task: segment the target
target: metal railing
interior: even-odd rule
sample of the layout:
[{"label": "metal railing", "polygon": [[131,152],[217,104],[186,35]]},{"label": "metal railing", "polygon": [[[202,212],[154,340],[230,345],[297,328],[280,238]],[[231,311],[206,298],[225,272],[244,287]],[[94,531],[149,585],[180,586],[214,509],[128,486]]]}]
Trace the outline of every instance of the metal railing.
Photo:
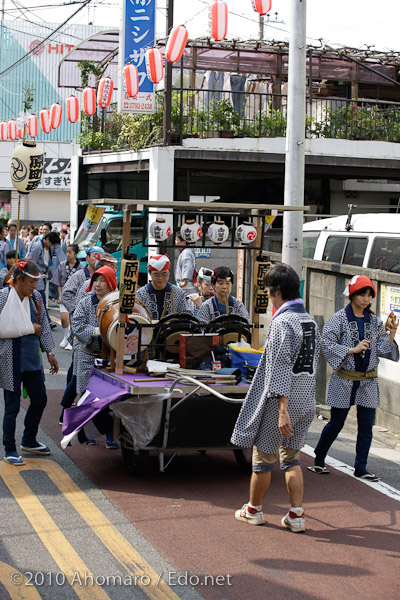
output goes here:
[{"label": "metal railing", "polygon": [[[208,138],[215,137],[249,137],[260,138],[282,137],[286,136],[287,110],[287,95],[280,94],[202,89],[198,90],[186,89],[174,89],[172,93],[171,126],[171,144],[181,144],[183,138],[190,137]],[[307,138],[327,138],[357,140],[378,140],[392,142],[400,142],[400,103],[313,96],[307,99],[306,107],[305,134]],[[138,149],[161,144],[163,136],[164,90],[156,93],[156,112],[152,115],[122,115],[111,111],[103,121],[99,136],[100,142],[97,147],[86,146],[88,150],[97,150]]]}]

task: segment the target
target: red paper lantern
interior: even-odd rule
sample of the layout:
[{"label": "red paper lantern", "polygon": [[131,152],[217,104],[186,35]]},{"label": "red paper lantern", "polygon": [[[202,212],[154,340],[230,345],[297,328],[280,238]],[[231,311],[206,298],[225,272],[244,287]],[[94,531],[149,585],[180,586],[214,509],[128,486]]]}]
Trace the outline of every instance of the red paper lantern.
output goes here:
[{"label": "red paper lantern", "polygon": [[272,0],[252,0],[253,9],[261,15],[265,15],[270,12],[272,3]]},{"label": "red paper lantern", "polygon": [[166,57],[168,61],[173,63],[179,61],[182,55],[186,45],[188,37],[188,31],[184,25],[178,25],[171,30],[166,47]]},{"label": "red paper lantern", "polygon": [[84,111],[86,115],[91,116],[96,112],[96,96],[95,91],[93,88],[87,87],[83,90],[83,103]]},{"label": "red paper lantern", "polygon": [[52,129],[56,129],[60,126],[63,109],[63,107],[57,102],[51,105],[51,125]]},{"label": "red paper lantern", "polygon": [[74,123],[79,119],[79,102],[77,97],[73,95],[69,96],[66,101],[67,113],[67,117],[69,121],[69,122]]},{"label": "red paper lantern", "polygon": [[40,115],[40,119],[41,125],[43,132],[47,134],[50,133],[51,129],[52,129],[51,124],[51,117],[50,110],[46,109],[42,109],[39,114]]},{"label": "red paper lantern", "polygon": [[34,114],[33,114],[28,117],[28,135],[33,138],[37,136],[38,132],[38,117]]},{"label": "red paper lantern", "polygon": [[158,83],[162,80],[163,76],[163,58],[161,52],[158,48],[152,47],[147,50],[146,55],[146,61],[147,75],[150,81],[154,83]]},{"label": "red paper lantern", "polygon": [[8,126],[8,122],[6,121],[2,121],[0,124],[0,138],[2,141],[6,141],[8,139],[9,135]]},{"label": "red paper lantern", "polygon": [[226,2],[219,0],[214,0],[211,6],[211,33],[214,40],[219,41],[223,40],[226,36],[227,32],[228,10]]},{"label": "red paper lantern", "polygon": [[98,88],[97,97],[97,102],[100,107],[104,108],[108,107],[111,102],[113,89],[114,85],[112,79],[109,77],[103,77],[100,81]]},{"label": "red paper lantern", "polygon": [[9,139],[14,140],[16,140],[17,136],[17,125],[15,120],[11,120],[9,121],[8,122],[8,135]]},{"label": "red paper lantern", "polygon": [[126,87],[126,91],[127,95],[133,98],[137,96],[139,89],[139,81],[138,70],[136,66],[132,64],[127,64],[124,68],[125,83]]}]

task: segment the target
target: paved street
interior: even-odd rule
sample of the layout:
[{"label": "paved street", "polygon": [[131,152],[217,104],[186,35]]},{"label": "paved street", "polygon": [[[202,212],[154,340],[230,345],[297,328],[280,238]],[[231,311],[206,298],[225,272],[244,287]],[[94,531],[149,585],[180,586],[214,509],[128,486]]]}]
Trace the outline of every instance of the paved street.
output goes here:
[{"label": "paved street", "polygon": [[[264,510],[268,525],[254,528],[234,520],[233,512],[247,500],[249,476],[239,470],[231,452],[184,453],[173,460],[165,473],[159,473],[157,458],[152,456],[146,477],[132,478],[126,471],[119,451],[106,450],[103,440],[95,447],[72,446],[64,452],[59,448],[61,429],[58,423],[59,405],[71,354],[58,348],[62,330],[58,327],[55,332],[61,375],[47,377],[48,403],[42,423],[43,429],[40,439],[52,447],[52,455],[45,458],[30,458],[21,470],[1,462],[1,505],[0,598],[83,598],[142,599],[205,598],[211,600],[277,599],[326,600],[333,598],[393,599],[398,597],[396,571],[399,555],[400,452],[374,441],[369,467],[382,476],[382,484],[369,484],[353,479],[351,467],[354,457],[354,431],[350,424],[334,445],[329,463],[335,465],[329,476],[318,476],[305,470],[307,532],[296,535],[280,527],[280,520],[287,510],[287,499],[282,474],[276,471]],[[316,418],[310,431],[302,460],[304,466],[312,464],[312,450],[324,423]],[[51,309],[52,318],[57,318],[57,312]],[[23,422],[19,416],[19,436]]]}]

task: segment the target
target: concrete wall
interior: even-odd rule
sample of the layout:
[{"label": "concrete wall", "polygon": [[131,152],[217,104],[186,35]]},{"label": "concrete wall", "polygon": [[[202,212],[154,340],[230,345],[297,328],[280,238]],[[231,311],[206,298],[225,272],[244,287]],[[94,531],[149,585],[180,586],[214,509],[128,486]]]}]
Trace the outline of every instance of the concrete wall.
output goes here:
[{"label": "concrete wall", "polygon": [[[335,312],[347,305],[348,299],[342,295],[345,288],[350,278],[355,275],[366,275],[372,279],[377,291],[377,295],[372,304],[372,310],[386,322],[386,316],[382,310],[382,294],[385,285],[391,285],[400,287],[400,275],[393,274],[378,270],[372,270],[355,267],[347,267],[333,263],[303,259],[303,271],[302,275],[305,280],[305,289],[304,298],[307,309],[315,319],[320,329],[331,316]],[[381,358],[378,370],[378,377],[380,392],[380,406],[377,411],[376,424],[387,428],[396,434],[400,434],[400,405],[399,401],[400,364]],[[321,356],[317,377],[317,383],[316,402],[324,405],[326,398],[326,393],[332,369]],[[274,262],[278,262],[282,259],[280,254],[270,253],[269,258]],[[268,313],[264,319],[266,328],[269,324],[270,316]],[[400,335],[396,335],[396,341],[400,347]]]}]

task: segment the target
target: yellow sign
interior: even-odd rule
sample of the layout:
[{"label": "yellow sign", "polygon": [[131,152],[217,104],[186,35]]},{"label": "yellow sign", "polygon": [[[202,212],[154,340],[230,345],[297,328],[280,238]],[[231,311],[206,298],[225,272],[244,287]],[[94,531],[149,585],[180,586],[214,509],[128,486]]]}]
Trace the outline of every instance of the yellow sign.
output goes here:
[{"label": "yellow sign", "polygon": [[264,224],[265,222],[264,229],[264,233],[266,233],[271,227],[273,223],[276,218],[276,215],[268,215],[264,217]]},{"label": "yellow sign", "polygon": [[84,230],[89,232],[93,232],[96,230],[99,223],[104,213],[105,208],[99,208],[95,206],[90,204],[87,209],[84,222]]}]

